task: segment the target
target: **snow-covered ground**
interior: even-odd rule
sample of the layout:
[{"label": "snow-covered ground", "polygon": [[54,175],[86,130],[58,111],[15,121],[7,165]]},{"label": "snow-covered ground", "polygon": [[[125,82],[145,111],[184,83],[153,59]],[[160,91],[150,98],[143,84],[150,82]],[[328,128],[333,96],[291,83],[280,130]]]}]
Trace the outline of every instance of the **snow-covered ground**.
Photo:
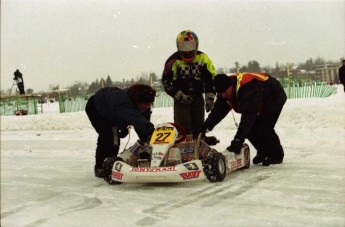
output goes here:
[{"label": "snow-covered ground", "polygon": [[[22,226],[200,226],[345,226],[345,95],[342,87],[338,86],[338,93],[328,98],[313,98],[288,100],[276,126],[276,130],[285,149],[285,157],[283,165],[272,165],[268,167],[251,165],[249,169],[230,173],[223,182],[211,183],[207,181],[185,184],[131,184],[109,185],[101,179],[94,177],[93,168],[97,134],[95,133],[84,112],[69,113],[61,114],[57,113],[57,104],[43,107],[46,114],[23,116],[1,116],[1,227]],[[228,146],[236,130],[232,116],[228,115],[209,135],[215,135],[222,141],[215,148],[221,150]],[[152,120],[156,124],[173,120],[173,108],[154,108]],[[133,130],[128,145],[135,143],[137,136]],[[122,150],[127,142],[128,137],[122,140]],[[256,152],[250,145],[252,158]],[[239,122],[239,115],[234,116]]]}]

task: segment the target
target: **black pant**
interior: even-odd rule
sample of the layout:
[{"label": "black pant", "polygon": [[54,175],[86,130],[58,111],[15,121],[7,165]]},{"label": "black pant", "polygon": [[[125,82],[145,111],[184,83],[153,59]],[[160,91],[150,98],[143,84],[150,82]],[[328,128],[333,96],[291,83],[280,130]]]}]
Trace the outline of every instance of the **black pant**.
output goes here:
[{"label": "black pant", "polygon": [[91,96],[87,102],[85,110],[91,123],[95,129],[98,134],[97,146],[96,151],[95,160],[96,158],[96,163],[95,168],[102,168],[103,162],[107,157],[117,156],[119,149],[120,144],[119,133],[117,128],[111,126],[110,122],[104,119],[97,113],[94,102],[94,96]]},{"label": "black pant", "polygon": [[186,130],[187,134],[191,134],[195,135],[201,131],[201,128],[204,122],[205,114],[204,103],[205,105],[204,99],[202,95],[198,95],[193,97],[193,101],[192,103],[187,105],[183,104],[178,101],[174,100],[174,123],[175,123],[181,126]]},{"label": "black pant", "polygon": [[257,151],[257,154],[260,155],[267,156],[267,160],[283,160],[284,155],[284,151],[281,145],[280,140],[274,129],[276,123],[279,117],[283,107],[283,105],[279,105],[281,106],[276,106],[270,110],[270,111],[258,116],[255,121],[253,126],[247,137],[249,141],[250,141]]},{"label": "black pant", "polygon": [[25,94],[24,85],[24,83],[22,82],[18,82],[17,86],[19,90],[20,95]]}]

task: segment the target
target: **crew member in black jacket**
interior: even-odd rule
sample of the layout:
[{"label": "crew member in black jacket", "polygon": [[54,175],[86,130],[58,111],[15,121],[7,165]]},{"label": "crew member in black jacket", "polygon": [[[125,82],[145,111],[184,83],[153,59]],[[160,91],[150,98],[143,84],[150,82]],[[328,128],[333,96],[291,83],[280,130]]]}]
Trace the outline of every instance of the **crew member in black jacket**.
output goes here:
[{"label": "crew member in black jacket", "polygon": [[126,137],[128,133],[127,127],[131,125],[133,126],[139,138],[143,142],[148,142],[154,130],[154,125],[150,122],[151,108],[155,98],[156,91],[147,85],[137,84],[125,89],[121,89],[114,87],[109,87],[103,88],[96,92],[96,94],[90,97],[86,105],[85,109],[91,123],[98,134],[98,138],[95,159],[96,157],[96,162],[94,170],[96,177],[104,178],[102,168],[104,160],[109,157],[117,157],[120,145],[120,138]]},{"label": "crew member in black jacket", "polygon": [[287,98],[282,86],[276,79],[265,73],[240,73],[230,76],[223,74],[216,75],[214,80],[217,97],[215,104],[204,124],[202,128],[203,133],[210,131],[228,114],[231,109],[238,113],[241,113],[241,120],[236,134],[227,150],[239,154],[246,137],[257,150],[257,154],[254,158],[252,163],[256,164],[263,163],[263,165],[275,164],[279,164],[283,162],[284,154],[279,138],[274,129],[276,123],[279,117]]}]

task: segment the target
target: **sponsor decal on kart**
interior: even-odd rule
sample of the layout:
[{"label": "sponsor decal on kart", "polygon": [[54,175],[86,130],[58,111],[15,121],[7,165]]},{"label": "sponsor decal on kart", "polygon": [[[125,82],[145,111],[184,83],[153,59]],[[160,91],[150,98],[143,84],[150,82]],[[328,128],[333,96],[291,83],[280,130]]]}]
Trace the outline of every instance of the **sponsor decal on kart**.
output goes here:
[{"label": "sponsor decal on kart", "polygon": [[152,155],[153,159],[157,159],[162,160],[164,158],[160,156],[157,156],[153,155],[153,157]]},{"label": "sponsor decal on kart", "polygon": [[208,154],[212,149],[211,147],[207,145],[204,141],[201,141],[201,143],[199,149],[199,156],[202,157],[206,157]]},{"label": "sponsor decal on kart", "polygon": [[181,154],[188,153],[193,153],[194,151],[194,147],[181,147],[180,150],[181,150]]},{"label": "sponsor decal on kart", "polygon": [[115,165],[115,167],[114,167],[117,172],[121,172],[122,166],[124,166],[120,163],[118,161]]},{"label": "sponsor decal on kart", "polygon": [[237,160],[230,162],[230,169],[236,169],[240,167],[242,167],[242,161],[241,160],[243,159],[237,159]]},{"label": "sponsor decal on kart", "polygon": [[194,160],[194,157],[182,157],[181,160],[182,158],[182,163],[187,162]]},{"label": "sponsor decal on kart", "polygon": [[153,153],[152,154],[152,158],[154,159],[158,159],[162,160],[164,156],[164,153],[160,152],[155,152]]},{"label": "sponsor decal on kart", "polygon": [[123,176],[123,174],[121,173],[112,171],[112,177],[117,179],[122,180]]},{"label": "sponsor decal on kart", "polygon": [[176,171],[176,170],[175,166],[171,166],[167,167],[142,167],[136,168],[138,167],[133,167],[128,171],[135,172],[163,172],[172,171]]},{"label": "sponsor decal on kart", "polygon": [[182,165],[187,168],[189,170],[199,170],[198,166],[194,163],[187,163]]},{"label": "sponsor decal on kart", "polygon": [[202,170],[196,170],[198,171],[193,171],[182,173],[180,175],[182,178],[184,180],[196,178],[199,178],[201,171]]}]

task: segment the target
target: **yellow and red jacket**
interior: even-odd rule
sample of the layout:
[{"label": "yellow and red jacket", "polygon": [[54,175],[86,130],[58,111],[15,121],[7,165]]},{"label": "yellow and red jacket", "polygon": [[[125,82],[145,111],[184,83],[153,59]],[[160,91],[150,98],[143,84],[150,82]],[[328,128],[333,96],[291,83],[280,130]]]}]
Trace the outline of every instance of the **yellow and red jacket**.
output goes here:
[{"label": "yellow and red jacket", "polygon": [[[236,79],[236,85],[235,87],[237,92],[232,94],[237,96],[240,89],[242,87],[246,84],[252,82],[253,80],[257,80],[262,82],[266,82],[269,78],[269,75],[265,73],[240,73],[230,76],[231,79],[232,77],[235,81]],[[231,103],[229,99],[228,102],[228,103],[232,109],[234,109],[235,112],[241,113],[240,109],[241,109],[240,105],[241,103],[237,101],[235,103],[237,104],[233,106],[232,101]],[[263,109],[263,102],[261,102],[259,108],[258,113],[261,113]]]}]

